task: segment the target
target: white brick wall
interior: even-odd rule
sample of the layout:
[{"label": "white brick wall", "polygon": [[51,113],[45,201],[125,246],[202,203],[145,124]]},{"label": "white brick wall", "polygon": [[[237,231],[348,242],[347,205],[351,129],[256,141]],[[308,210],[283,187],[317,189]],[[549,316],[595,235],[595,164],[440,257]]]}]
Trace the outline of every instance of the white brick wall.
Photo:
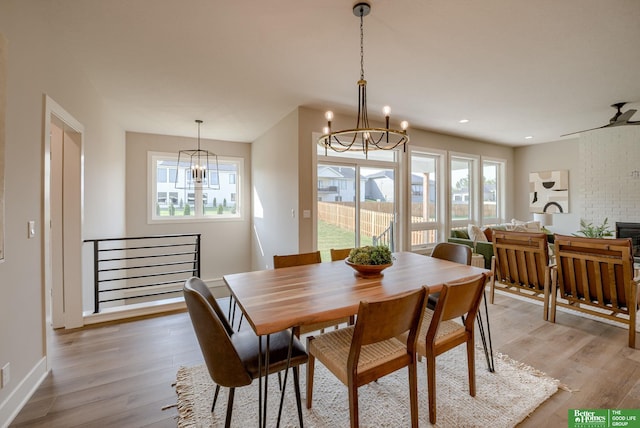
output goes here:
[{"label": "white brick wall", "polygon": [[616,221],[640,222],[640,126],[624,126],[588,132],[581,135],[579,147],[579,156],[583,179],[576,190],[583,203],[580,217],[595,224],[601,224],[606,217],[613,231]]}]

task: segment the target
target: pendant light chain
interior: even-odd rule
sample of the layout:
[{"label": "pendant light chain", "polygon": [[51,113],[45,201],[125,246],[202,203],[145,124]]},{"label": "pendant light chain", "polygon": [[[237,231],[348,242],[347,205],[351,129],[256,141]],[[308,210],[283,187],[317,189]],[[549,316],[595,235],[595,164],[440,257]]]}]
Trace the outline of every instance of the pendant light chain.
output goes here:
[{"label": "pendant light chain", "polygon": [[361,70],[361,74],[360,79],[364,81],[364,59],[363,38],[363,10],[361,6],[360,11],[360,42]]}]

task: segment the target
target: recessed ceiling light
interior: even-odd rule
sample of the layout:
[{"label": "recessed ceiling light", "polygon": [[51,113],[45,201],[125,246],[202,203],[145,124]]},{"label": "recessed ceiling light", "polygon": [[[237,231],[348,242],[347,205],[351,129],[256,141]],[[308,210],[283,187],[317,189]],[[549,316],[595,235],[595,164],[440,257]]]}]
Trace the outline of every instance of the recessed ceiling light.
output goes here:
[{"label": "recessed ceiling light", "polygon": [[533,139],[533,136],[527,136],[524,138],[528,140]]},{"label": "recessed ceiling light", "polygon": [[459,123],[464,124],[464,123],[468,123],[470,121],[467,119],[463,119],[459,120]]}]

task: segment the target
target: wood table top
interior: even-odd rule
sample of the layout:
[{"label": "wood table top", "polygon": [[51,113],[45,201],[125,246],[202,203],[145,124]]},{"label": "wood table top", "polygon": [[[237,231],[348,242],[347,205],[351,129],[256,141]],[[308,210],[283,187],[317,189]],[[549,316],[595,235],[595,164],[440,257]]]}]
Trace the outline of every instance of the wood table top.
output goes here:
[{"label": "wood table top", "polygon": [[355,275],[355,271],[343,261],[327,262],[284,268],[225,275],[223,279],[233,296],[237,301],[249,323],[258,335],[270,334],[296,326],[328,321],[356,314],[361,300],[378,300],[425,286],[432,292],[438,291],[444,283],[471,277],[489,271],[485,269],[456,263],[408,252],[393,253],[394,259],[393,265],[383,271],[383,276],[376,278],[362,278]]}]

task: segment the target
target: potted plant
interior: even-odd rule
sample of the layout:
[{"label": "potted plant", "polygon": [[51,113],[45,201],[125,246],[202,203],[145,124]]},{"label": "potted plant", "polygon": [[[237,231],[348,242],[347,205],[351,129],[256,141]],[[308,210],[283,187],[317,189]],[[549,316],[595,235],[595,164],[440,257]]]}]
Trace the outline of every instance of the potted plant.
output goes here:
[{"label": "potted plant", "polygon": [[600,238],[609,237],[613,236],[613,231],[609,229],[608,218],[605,218],[602,224],[598,226],[594,226],[593,223],[587,223],[587,221],[583,219],[580,220],[580,230],[572,235],[576,236],[580,236],[579,234],[589,238]]},{"label": "potted plant", "polygon": [[374,277],[382,275],[382,271],[393,264],[392,260],[393,260],[391,252],[388,246],[384,245],[378,245],[374,246],[366,246],[354,248],[350,253],[348,258],[344,262],[355,270],[357,275],[364,277]]}]

